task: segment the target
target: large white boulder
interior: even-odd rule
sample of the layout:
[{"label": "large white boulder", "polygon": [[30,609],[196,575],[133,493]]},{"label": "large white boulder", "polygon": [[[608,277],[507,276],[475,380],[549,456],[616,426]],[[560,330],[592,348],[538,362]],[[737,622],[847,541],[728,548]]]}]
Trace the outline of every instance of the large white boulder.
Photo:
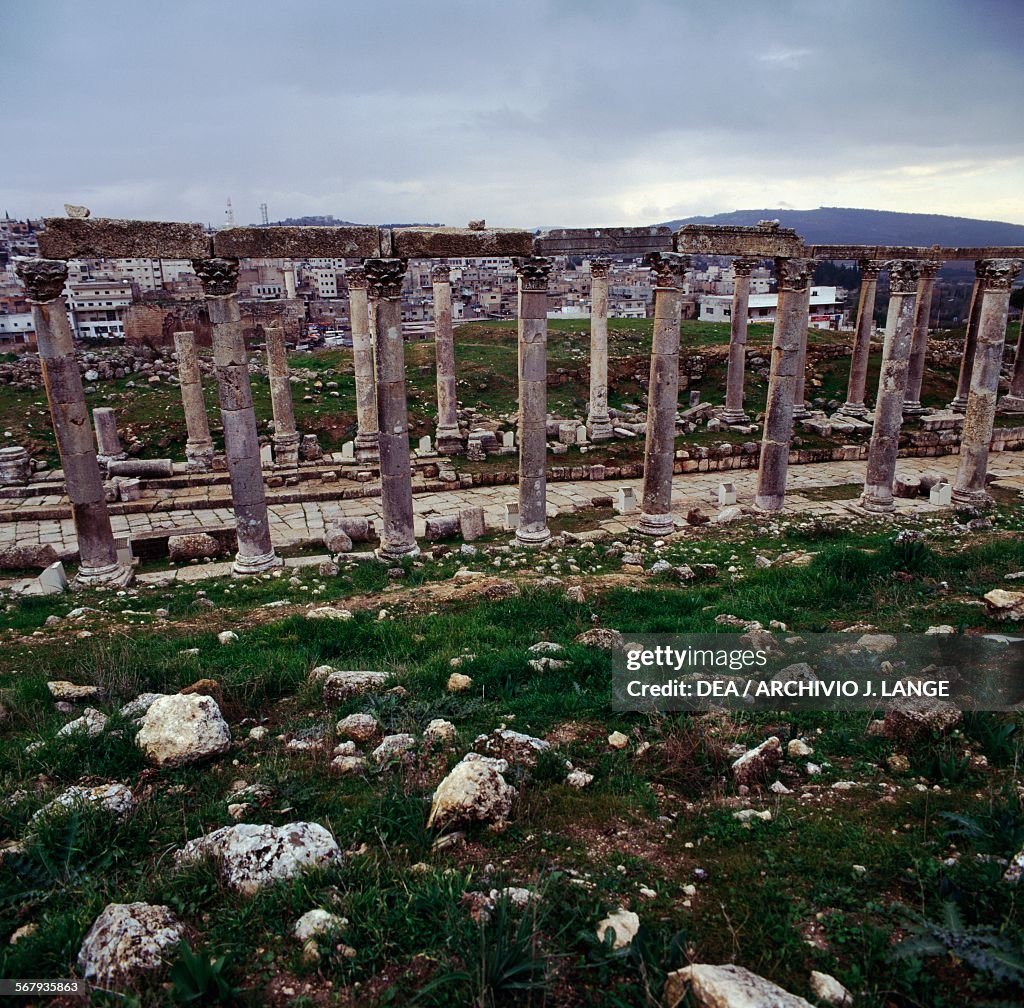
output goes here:
[{"label": "large white boulder", "polygon": [[135,741],[151,762],[160,767],[174,767],[197,762],[224,754],[230,747],[230,731],[213,697],[197,694],[175,694],[161,697],[153,701],[146,712]]},{"label": "large white boulder", "polygon": [[470,753],[442,780],[435,791],[427,826],[440,828],[455,824],[466,824],[474,822],[495,822],[506,819],[510,812],[517,791],[505,781],[500,768],[508,769],[505,761],[490,759]]},{"label": "large white boulder", "polygon": [[173,857],[178,866],[208,857],[215,863],[221,877],[228,886],[244,895],[252,895],[260,888],[277,880],[289,878],[308,868],[329,864],[341,857],[341,852],[332,834],[318,823],[294,822],[282,826],[243,824],[222,828],[204,836],[189,841]]},{"label": "large white boulder", "polygon": [[103,988],[121,988],[135,980],[140,974],[158,969],[165,963],[165,953],[184,937],[184,928],[167,906],[136,902],[127,904],[110,904],[105,907],[84,938],[77,959],[78,967],[86,981]]},{"label": "large white boulder", "polygon": [[787,991],[762,977],[742,967],[732,964],[719,965],[694,964],[669,974],[666,979],[664,995],[665,1008],[675,1008],[685,1003],[684,998],[689,992],[693,1004],[700,1008],[813,1008],[808,1001]]}]

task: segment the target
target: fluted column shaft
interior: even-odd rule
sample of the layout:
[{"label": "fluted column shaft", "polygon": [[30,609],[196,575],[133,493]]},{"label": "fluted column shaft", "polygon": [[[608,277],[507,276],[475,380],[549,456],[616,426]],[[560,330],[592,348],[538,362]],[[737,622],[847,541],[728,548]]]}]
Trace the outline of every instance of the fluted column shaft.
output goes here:
[{"label": "fluted column shaft", "polygon": [[433,308],[435,327],[436,381],[438,416],[435,441],[437,450],[440,454],[451,455],[463,453],[464,448],[457,417],[457,385],[455,368],[450,269],[447,264],[437,264],[432,271]]},{"label": "fluted column shaft", "polygon": [[921,403],[921,394],[927,354],[929,327],[937,272],[943,264],[937,261],[923,261],[921,267],[913,324],[913,338],[908,369],[907,389],[903,412],[904,416],[922,414],[925,410]]},{"label": "fluted column shaft", "polygon": [[877,278],[885,263],[878,260],[863,260],[859,263],[861,279],[848,385],[847,401],[837,412],[854,417],[863,417],[867,411],[864,401],[869,360],[871,338],[874,332],[874,313],[877,290]]},{"label": "fluted column shaft", "polygon": [[373,338],[371,334],[367,288],[368,282],[363,268],[353,268],[346,272],[349,300],[350,323],[353,343],[353,358],[357,419],[357,435],[355,439],[355,455],[358,460],[368,462],[377,461],[379,456],[377,406],[374,369]]},{"label": "fluted column shaft", "polygon": [[258,433],[237,294],[238,260],[226,258],[193,260],[193,266],[203,285],[206,305],[212,328],[213,357],[225,443],[225,450],[235,518],[238,549],[231,572],[237,576],[255,574],[281,565],[271,541],[268,513],[260,459]]},{"label": "fluted column shaft", "polygon": [[182,402],[187,432],[186,459],[190,470],[204,472],[212,467],[214,451],[201,381],[201,374],[193,331],[179,331],[174,334]]},{"label": "fluted column shaft", "polygon": [[975,356],[961,439],[959,468],[952,493],[953,503],[965,506],[981,506],[991,502],[987,490],[987,466],[994,421],[1012,281],[1023,266],[1020,260],[991,259],[979,262],[980,304]]},{"label": "fluted column shaft", "polygon": [[864,491],[859,503],[866,509],[875,512],[887,512],[895,509],[893,489],[913,333],[914,314],[921,266],[917,262],[895,261],[889,264],[890,280],[890,295],[878,391],[874,413],[874,422],[869,446]]},{"label": "fluted column shaft", "polygon": [[726,400],[722,419],[729,424],[741,424],[749,421],[743,410],[745,369],[751,271],[757,265],[757,260],[749,258],[738,258],[733,260],[734,288],[731,315],[731,327],[726,384]]},{"label": "fluted column shaft", "polygon": [[961,413],[965,412],[972,381],[972,370],[975,358],[981,310],[981,289],[982,285],[981,274],[985,260],[978,260],[975,265],[976,277],[973,287],[965,335],[956,395],[949,404],[949,408]]},{"label": "fluted column shaft", "polygon": [[809,317],[809,302],[811,290],[813,283],[814,260],[808,260],[809,277],[807,289],[804,298],[804,317],[800,332],[799,358],[796,373],[796,379],[794,387],[794,403],[793,416],[795,420],[807,417],[809,412],[805,399],[805,390],[807,363]]},{"label": "fluted column shaft", "polygon": [[518,369],[519,395],[519,524],[514,538],[519,545],[538,546],[550,539],[546,510],[547,326],[548,284],[553,261],[547,257],[526,257],[516,261],[518,280]]},{"label": "fluted column shaft", "polygon": [[647,257],[647,262],[655,272],[655,293],[652,350],[650,368],[641,511],[636,530],[644,535],[661,536],[675,531],[671,510],[672,483],[678,398],[681,308],[685,271],[690,259],[677,253],[657,253]]},{"label": "fluted column shaft", "polygon": [[71,587],[123,586],[132,580],[132,569],[119,563],[84,393],[62,291],[67,277],[67,264],[62,261],[36,258],[17,262],[16,273],[25,285],[33,316],[41,367],[79,548],[80,567]]},{"label": "fluted column shaft", "polygon": [[271,324],[265,331],[268,371],[274,426],[273,445],[275,463],[282,466],[295,467],[298,463],[299,435],[297,431],[287,357],[284,328],[277,324]]},{"label": "fluted column shaft", "polygon": [[419,555],[414,532],[411,460],[405,374],[405,349],[401,324],[401,294],[408,261],[400,258],[376,258],[363,261],[374,308],[373,316],[375,327],[374,356],[376,383],[377,422],[379,432],[381,489],[383,526],[378,554],[381,559],[394,560]]},{"label": "fluted column shaft", "polygon": [[802,351],[806,344],[812,262],[806,259],[777,258],[778,295],[768,390],[755,500],[755,506],[764,511],[777,511],[783,508],[788,470],[788,460],[793,431],[795,394],[804,359]]},{"label": "fluted column shaft", "polygon": [[595,258],[591,260],[590,370],[590,383],[587,424],[589,436],[592,441],[608,440],[614,436],[608,405],[608,322],[609,276],[610,262],[606,259]]}]

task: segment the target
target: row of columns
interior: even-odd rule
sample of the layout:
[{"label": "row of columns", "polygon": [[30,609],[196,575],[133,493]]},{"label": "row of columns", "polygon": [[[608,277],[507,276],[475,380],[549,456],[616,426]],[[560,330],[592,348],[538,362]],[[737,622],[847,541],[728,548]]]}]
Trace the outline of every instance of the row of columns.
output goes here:
[{"label": "row of columns", "polygon": [[[400,298],[407,260],[378,257],[349,274],[360,439],[357,450],[379,453],[383,520],[380,554],[389,559],[416,555]],[[62,293],[68,270],[65,262],[38,259],[19,262],[18,271],[33,306],[41,361],[81,550],[78,585],[126,583],[132,572],[118,561]],[[878,271],[890,269],[890,295],[882,366],[862,504],[869,511],[891,511],[899,432],[905,410],[919,403],[930,297],[938,262],[865,262],[846,412],[862,410],[871,319]],[[234,573],[251,575],[280,565],[271,542],[252,393],[237,297],[238,260],[213,258],[195,261],[213,331],[213,353],[238,541]],[[688,256],[659,252],[646,260],[655,273],[655,300],[640,532],[656,537],[672,532],[671,498],[679,372],[681,299]],[[544,256],[518,260],[519,492],[518,542],[534,546],[546,542],[547,292],[552,260]],[[812,260],[784,257],[776,261],[779,290],[755,506],[774,512],[783,506],[794,418],[802,407]],[[963,370],[969,377],[960,465],[953,497],[961,504],[982,503],[1011,283],[1021,264],[1012,260],[980,260],[968,333],[975,347]],[[192,333],[175,333],[188,437],[186,452],[190,463],[206,468],[213,452]],[[438,342],[438,427],[452,442],[458,437],[448,267],[434,270]],[[589,422],[593,431],[611,430],[607,404],[607,263],[595,261]],[[297,439],[282,329],[273,325],[266,332],[277,458],[297,462]],[[751,259],[737,264],[726,404],[726,418],[743,416],[743,367]],[[1019,353],[1014,375],[1024,385]]]}]

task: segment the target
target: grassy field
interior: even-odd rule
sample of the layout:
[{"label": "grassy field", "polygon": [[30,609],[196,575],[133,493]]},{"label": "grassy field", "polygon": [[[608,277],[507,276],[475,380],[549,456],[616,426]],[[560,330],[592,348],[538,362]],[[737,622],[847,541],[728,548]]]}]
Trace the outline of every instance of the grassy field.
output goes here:
[{"label": "grassy field", "polygon": [[[0,977],[69,977],[81,938],[106,902],[142,900],[169,905],[190,927],[189,948],[169,973],[126,995],[94,995],[103,1004],[655,1006],[667,971],[687,963],[735,961],[808,998],[811,968],[835,974],[866,1008],[1019,1004],[1024,988],[1024,921],[1015,888],[1000,881],[1004,864],[1024,843],[1020,790],[1021,717],[974,714],[949,736],[903,745],[866,734],[870,714],[638,715],[610,711],[610,658],[573,640],[592,625],[649,633],[714,632],[720,613],[810,633],[862,624],[897,633],[947,623],[960,632],[1006,629],[987,616],[980,597],[1024,566],[1021,508],[1003,493],[991,531],[956,534],[945,519],[921,524],[922,541],[895,542],[893,525],[787,521],[722,527],[643,547],[644,561],[716,565],[695,582],[623,573],[621,551],[606,543],[535,555],[503,550],[504,539],[484,540],[475,557],[454,552],[406,563],[400,578],[375,562],[344,562],[338,576],[301,575],[9,602],[1,635],[0,840],[25,839],[31,814],[73,782],[121,781],[131,786],[140,804],[123,824],[82,810],[50,820],[0,865]],[[100,685],[108,691],[107,712],[143,691],[173,691],[203,677],[217,680],[234,739],[230,754],[208,765],[160,771],[145,765],[129,724],[115,716],[94,740],[54,737],[67,716],[54,711],[44,682],[53,677]],[[271,796],[246,822],[318,821],[333,832],[346,855],[338,865],[239,899],[204,864],[174,872],[170,855],[188,839],[233,822],[226,806],[238,781],[266,785]],[[519,792],[507,829],[474,828],[447,846],[425,825],[432,790],[478,735],[502,724],[556,743],[534,770],[509,773]],[[420,732],[432,717],[452,720],[459,738],[449,749],[418,746],[410,760],[339,778],[327,768],[338,717],[373,712],[387,732]],[[779,768],[793,794],[739,795],[729,773],[729,745],[755,745],[770,735],[807,739],[815,753]],[[326,704],[308,671],[320,664],[389,671],[406,691]],[[315,906],[340,914],[349,923],[313,963],[290,933],[295,918]],[[474,920],[464,894],[524,885],[540,896],[523,912],[501,903],[486,923]],[[620,905],[637,911],[643,927],[631,946],[617,951],[595,939],[596,922]],[[541,639],[563,645],[567,666],[535,672],[526,649]],[[356,615],[348,622],[311,621],[303,615],[310,602],[343,604]],[[565,759],[595,775],[579,792],[563,784]],[[500,601],[486,601],[479,587],[507,579],[520,593]],[[293,753],[279,739],[323,735],[324,749]],[[444,688],[455,657],[473,689],[454,695]],[[810,553],[809,563],[759,568],[754,558]],[[771,821],[738,822],[732,811],[745,804],[772,812]],[[605,740],[614,729],[629,737],[627,748],[614,751]],[[8,935],[30,922],[37,930],[11,946]],[[482,573],[475,583],[453,577],[464,566]],[[247,737],[254,723],[270,729],[260,742]],[[215,634],[227,628],[239,639],[222,647]],[[567,597],[569,584],[583,588],[585,602]],[[80,618],[64,618],[73,605],[90,607]]]},{"label": "grassy field", "polygon": [[[456,331],[456,367],[460,402],[493,418],[517,411],[516,322],[488,322],[460,325]],[[178,387],[172,384],[151,386],[137,377],[96,383],[87,401],[116,409],[123,443],[142,442],[141,457],[183,458],[186,434]],[[351,350],[323,350],[290,356],[291,368],[313,371],[315,376],[292,385],[295,413],[300,431],[317,434],[326,450],[336,450],[357,433]],[[553,320],[549,323],[548,370],[554,376],[561,369],[581,376],[548,388],[549,411],[564,416],[584,417],[589,393],[589,329],[585,321]],[[652,321],[611,319],[609,323],[610,406],[637,402],[647,382]],[[27,446],[37,457],[58,463],[44,391],[24,392],[0,386],[0,426],[7,443]],[[411,436],[432,435],[437,408],[433,341],[409,343],[405,352]],[[728,325],[685,321],[682,327],[683,353],[718,349],[721,356],[699,377],[692,378],[680,398],[685,403],[688,390],[700,390],[703,402],[724,403]],[[846,355],[832,360],[818,359],[815,349],[849,344],[850,334],[812,330],[809,339],[812,368],[806,395],[844,402],[849,364]],[[944,405],[955,394],[956,374],[947,369],[929,368],[922,398],[926,405]],[[748,367],[746,386],[747,407],[753,417],[764,405],[768,384]],[[256,412],[262,433],[272,417],[268,384],[257,377],[252,384]],[[222,433],[213,379],[206,380],[206,397],[213,439],[222,447]],[[771,325],[751,325],[748,337],[749,348],[770,350]],[[872,355],[867,384],[870,401],[877,386],[880,354]],[[637,456],[642,446],[623,443],[614,448],[619,458]],[[598,461],[607,451],[602,448],[591,460]]]}]

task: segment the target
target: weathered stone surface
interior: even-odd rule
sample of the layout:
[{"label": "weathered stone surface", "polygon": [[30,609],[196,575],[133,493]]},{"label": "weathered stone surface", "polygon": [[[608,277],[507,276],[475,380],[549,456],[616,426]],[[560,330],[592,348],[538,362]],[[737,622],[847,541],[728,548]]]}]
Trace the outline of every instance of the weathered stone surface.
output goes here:
[{"label": "weathered stone surface", "polygon": [[791,994],[782,988],[742,967],[732,964],[717,965],[705,964],[694,964],[669,974],[666,979],[664,997],[665,1008],[677,1008],[685,1003],[684,999],[688,993],[697,1008],[813,1008],[804,998]]},{"label": "weathered stone surface", "polygon": [[574,639],[575,643],[607,650],[624,647],[624,638],[619,631],[608,628],[597,627],[583,632]]},{"label": "weathered stone surface", "polygon": [[185,935],[185,928],[167,906],[135,902],[126,904],[108,904],[97,918],[83,940],[77,959],[78,968],[86,981],[99,987],[118,990],[131,985],[143,975],[159,969],[163,966],[170,951]]},{"label": "weathered stone surface", "polygon": [[491,823],[506,819],[510,812],[517,791],[507,783],[498,768],[508,766],[503,761],[488,759],[471,752],[443,779],[435,791],[427,824],[429,828],[443,828],[448,826],[478,822]]},{"label": "weathered stone surface", "polygon": [[842,985],[837,979],[830,975],[812,969],[810,976],[810,984],[812,991],[818,1000],[837,1008],[851,1008],[854,1002],[851,992]]},{"label": "weathered stone surface", "polygon": [[414,735],[407,733],[400,733],[385,736],[371,754],[373,760],[378,764],[386,763],[395,758],[400,758],[402,754],[414,748],[416,740]]},{"label": "weathered stone surface", "polygon": [[[324,703],[335,703],[358,694],[384,688],[389,678],[388,673],[369,670],[329,670],[323,677],[324,684],[323,693]],[[315,676],[319,669],[313,671]],[[321,669],[330,667],[324,665]]]},{"label": "weathered stone surface", "polygon": [[497,729],[488,735],[480,735],[474,741],[474,749],[479,753],[503,759],[511,765],[518,765],[532,768],[536,766],[539,754],[552,748],[547,741],[508,729]]},{"label": "weathered stone surface", "polygon": [[147,693],[143,693],[133,699],[120,708],[119,714],[124,717],[140,723],[143,717],[155,701],[169,694]]},{"label": "weathered stone surface", "polygon": [[24,543],[0,547],[0,569],[8,570],[17,569],[43,569],[58,561],[58,555],[52,546],[45,543]]},{"label": "weathered stone surface", "polygon": [[162,697],[154,701],[146,712],[136,742],[151,762],[160,767],[175,767],[208,759],[224,754],[230,747],[230,731],[214,699],[209,696],[194,694],[176,694]]},{"label": "weathered stone surface", "polygon": [[472,687],[473,681],[471,677],[462,673],[455,672],[450,675],[447,684],[447,690],[454,693],[466,691]]},{"label": "weathered stone surface", "polygon": [[1003,620],[1020,621],[1024,616],[1024,592],[1015,592],[1002,589],[995,589],[985,594],[984,599],[988,612],[997,618]]},{"label": "weathered stone surface", "polygon": [[65,681],[47,681],[47,687],[54,701],[75,703],[99,698],[104,695],[104,691],[101,687],[93,685],[80,685]]},{"label": "weathered stone surface", "polygon": [[607,254],[636,256],[656,252],[672,252],[675,245],[671,228],[664,225],[644,227],[579,228],[553,229],[542,232],[534,241],[535,254],[550,256],[572,254],[586,255]]},{"label": "weathered stone surface", "polygon": [[285,226],[225,228],[217,232],[213,239],[213,255],[237,258],[354,258],[376,257],[382,254],[381,229],[374,226],[343,225],[339,226]]},{"label": "weathered stone surface", "polygon": [[291,878],[308,868],[327,865],[342,857],[333,835],[318,823],[294,822],[282,826],[242,824],[219,829],[202,837],[191,840],[173,856],[177,867],[207,857],[214,862],[223,881],[231,888],[245,895],[252,895],[260,888],[281,879]]},{"label": "weathered stone surface", "polygon": [[370,741],[379,733],[380,727],[376,718],[369,714],[361,713],[354,713],[339,720],[336,726],[336,731],[339,736],[363,743]]},{"label": "weathered stone surface", "polygon": [[884,717],[885,735],[905,742],[922,736],[944,734],[957,725],[962,718],[962,713],[954,704],[934,698],[926,697],[914,697],[894,703],[886,712]]},{"label": "weathered stone surface", "polygon": [[55,259],[101,258],[148,258],[187,259],[202,258],[210,255],[210,242],[201,224],[97,218],[88,219],[46,218],[44,231],[38,235],[40,255]]},{"label": "weathered stone surface", "polygon": [[640,925],[639,916],[634,912],[621,907],[610,913],[597,924],[596,933],[598,940],[604,942],[606,934],[610,929],[614,936],[612,944],[613,949],[619,949],[627,947],[637,935]]},{"label": "weathered stone surface", "polygon": [[293,929],[293,935],[300,941],[305,942],[341,929],[348,924],[347,919],[331,913],[322,909],[313,909],[302,915],[296,922]]},{"label": "weathered stone surface", "polygon": [[107,716],[97,709],[86,707],[81,717],[75,719],[61,727],[55,734],[59,737],[65,737],[82,733],[89,737],[94,737],[102,733],[106,725]]},{"label": "weathered stone surface", "polygon": [[212,558],[221,554],[221,545],[217,539],[207,533],[190,533],[183,535],[170,536],[167,541],[169,559],[173,561],[186,561],[194,559]]},{"label": "weathered stone surface", "polygon": [[391,255],[406,258],[444,258],[453,257],[530,256],[533,252],[533,235],[530,231],[506,229],[420,228],[412,227],[391,229]]},{"label": "weathered stone surface", "polygon": [[737,784],[747,786],[763,782],[777,767],[781,759],[781,742],[777,736],[772,736],[758,746],[741,755],[732,765],[733,776]]},{"label": "weathered stone surface", "polygon": [[129,788],[119,783],[111,783],[91,787],[71,786],[32,815],[32,822],[83,805],[97,805],[119,820],[127,817],[135,807],[135,801]]},{"label": "weathered stone surface", "polygon": [[457,736],[457,730],[454,724],[444,719],[435,718],[428,723],[423,732],[423,737],[426,742],[443,743],[453,742]]}]

